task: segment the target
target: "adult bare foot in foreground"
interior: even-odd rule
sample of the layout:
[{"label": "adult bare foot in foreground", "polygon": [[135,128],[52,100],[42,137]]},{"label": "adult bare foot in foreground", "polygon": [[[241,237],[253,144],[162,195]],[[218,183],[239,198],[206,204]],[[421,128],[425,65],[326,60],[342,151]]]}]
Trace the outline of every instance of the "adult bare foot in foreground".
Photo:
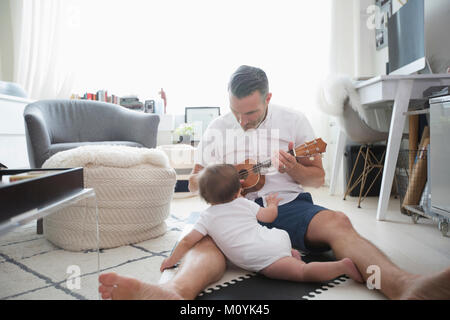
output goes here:
[{"label": "adult bare foot in foreground", "polygon": [[[169,283],[158,285],[148,284],[132,278],[123,277],[113,273],[101,274],[99,278],[101,283],[99,290],[103,299],[124,300],[176,300],[184,298],[178,292],[177,288]],[[405,291],[405,294],[399,299],[440,300],[444,299],[446,300],[450,299],[450,268],[438,274],[431,276],[418,276],[409,286]]]},{"label": "adult bare foot in foreground", "polygon": [[99,287],[99,291],[102,295],[102,299],[125,300],[178,300],[182,299],[175,288],[171,288],[170,285],[166,284],[164,286],[148,284],[135,279],[126,277],[120,276],[115,273],[107,273],[99,276],[99,280],[101,284]]},{"label": "adult bare foot in foreground", "polygon": [[193,300],[204,289],[211,283],[217,281],[223,276],[226,266],[225,258],[222,253],[216,246],[211,238],[207,236],[198,243],[187,253],[176,274],[169,282],[162,284],[150,284],[131,278],[120,276],[114,273],[101,274],[99,277],[100,284],[99,291],[102,295],[102,299],[124,300],[128,299],[137,300],[159,300],[180,299]]},{"label": "adult bare foot in foreground", "polygon": [[405,291],[405,292],[401,299],[418,300],[450,300],[450,268],[436,274],[428,276],[418,276]]}]

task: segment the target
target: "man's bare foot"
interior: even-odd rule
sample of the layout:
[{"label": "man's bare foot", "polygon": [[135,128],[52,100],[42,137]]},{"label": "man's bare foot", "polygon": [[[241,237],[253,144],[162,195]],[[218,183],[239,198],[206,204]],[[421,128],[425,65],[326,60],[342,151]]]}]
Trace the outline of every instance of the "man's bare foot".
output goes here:
[{"label": "man's bare foot", "polygon": [[161,285],[148,284],[132,278],[120,276],[115,273],[106,273],[99,276],[99,283],[100,281],[99,291],[102,295],[102,299],[125,300],[179,300],[183,298],[167,284]]},{"label": "man's bare foot", "polygon": [[299,260],[303,260],[301,258],[301,255],[299,251],[295,249],[291,249],[291,255],[295,258]]},{"label": "man's bare foot", "polygon": [[361,283],[365,282],[364,281],[359,271],[356,266],[350,258],[345,258],[340,261],[344,266],[345,274],[355,281]]},{"label": "man's bare foot", "polygon": [[450,268],[449,268],[441,272],[430,276],[418,276],[410,282],[410,284],[403,295],[399,297],[399,299],[420,300],[450,300]]}]

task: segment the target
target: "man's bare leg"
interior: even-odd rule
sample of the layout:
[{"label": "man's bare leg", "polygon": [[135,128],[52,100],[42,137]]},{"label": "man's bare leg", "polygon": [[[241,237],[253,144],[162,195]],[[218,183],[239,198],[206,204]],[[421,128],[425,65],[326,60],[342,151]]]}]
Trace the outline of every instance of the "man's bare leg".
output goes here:
[{"label": "man's bare leg", "polygon": [[350,221],[346,215],[340,212],[326,210],[318,213],[311,221],[306,235],[306,241],[310,244],[314,245],[327,244],[332,248],[337,259],[341,259],[347,257],[353,261],[359,270],[365,281],[372,275],[367,273],[367,268],[372,265],[379,266],[381,273],[381,278],[380,291],[387,297],[391,299],[411,299],[415,298],[430,299],[450,299],[450,268],[438,274],[431,276],[422,276],[409,273],[401,269],[390,261],[380,250],[367,240],[360,236],[353,227]]},{"label": "man's bare leg", "polygon": [[225,258],[210,237],[205,237],[192,249],[186,255],[184,260],[175,276],[169,282],[162,284],[148,284],[132,278],[123,277],[113,273],[108,273],[100,275],[99,280],[101,284],[99,290],[103,299],[125,300],[129,299],[136,300],[149,300],[153,299],[157,300],[174,299],[194,299],[209,284],[218,280],[223,276],[226,266]]}]

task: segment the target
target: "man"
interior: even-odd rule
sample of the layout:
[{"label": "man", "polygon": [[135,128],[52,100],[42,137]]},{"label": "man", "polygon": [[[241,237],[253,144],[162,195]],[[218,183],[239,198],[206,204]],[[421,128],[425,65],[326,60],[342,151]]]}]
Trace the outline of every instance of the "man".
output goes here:
[{"label": "man", "polygon": [[[320,157],[306,158],[297,158],[286,152],[301,144],[314,138],[313,130],[308,121],[301,113],[270,104],[272,95],[269,91],[267,76],[262,69],[242,65],[232,76],[229,83],[230,113],[215,120],[208,128],[198,149],[199,153],[190,180],[189,189],[194,192],[198,190],[196,175],[207,165],[214,162],[227,162],[240,163],[246,159],[255,157],[259,160],[261,153],[268,157],[267,147],[277,140],[279,150],[274,158],[275,170],[267,172],[264,186],[258,191],[245,195],[264,207],[263,197],[276,190],[283,199],[279,204],[278,217],[273,223],[266,226],[281,228],[289,233],[293,247],[303,251],[318,252],[331,249],[338,260],[347,257],[353,260],[365,281],[371,276],[367,272],[369,266],[377,266],[381,272],[380,291],[390,299],[450,299],[450,268],[433,276],[423,276],[411,274],[394,265],[382,252],[356,232],[347,216],[343,213],[313,204],[311,196],[303,191],[302,186],[320,187],[323,183],[325,174]],[[206,237],[201,241],[186,255],[185,260],[172,280],[162,285],[145,284],[135,279],[121,277],[114,273],[105,274],[100,276],[101,285],[99,289],[103,298],[124,299],[193,299],[209,284],[219,280],[225,271],[226,263],[223,255],[210,238]],[[261,140],[267,142],[261,149]]]}]

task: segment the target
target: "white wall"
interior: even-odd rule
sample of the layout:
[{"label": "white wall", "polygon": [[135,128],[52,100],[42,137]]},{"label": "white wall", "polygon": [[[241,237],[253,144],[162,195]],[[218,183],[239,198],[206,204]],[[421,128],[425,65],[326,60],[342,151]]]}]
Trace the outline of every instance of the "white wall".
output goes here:
[{"label": "white wall", "polygon": [[354,16],[353,20],[355,33],[355,73],[357,77],[369,77],[374,75],[373,62],[376,50],[375,43],[375,30],[368,27],[367,22],[370,17],[370,12],[367,11],[368,7],[374,5],[374,0],[354,0]]},{"label": "white wall", "polygon": [[333,5],[333,12],[332,31],[333,35],[331,49],[331,59],[330,64],[331,68],[330,73],[346,74],[352,77],[372,77],[375,73],[374,67],[375,53],[375,30],[368,27],[367,23],[373,13],[368,12],[368,8],[374,5],[375,0],[334,0]]},{"label": "white wall", "polygon": [[12,32],[9,0],[0,0],[0,80],[7,81],[13,81],[13,67],[14,63],[13,52],[13,41]]}]

